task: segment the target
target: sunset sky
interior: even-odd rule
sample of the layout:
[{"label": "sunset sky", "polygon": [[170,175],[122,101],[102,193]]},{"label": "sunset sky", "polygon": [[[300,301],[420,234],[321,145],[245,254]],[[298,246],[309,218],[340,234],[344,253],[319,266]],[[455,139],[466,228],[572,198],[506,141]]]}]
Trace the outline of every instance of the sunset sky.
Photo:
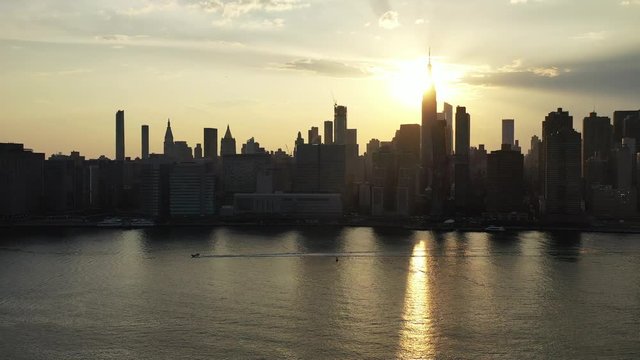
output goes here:
[{"label": "sunset sky", "polygon": [[228,123],[239,145],[252,136],[269,150],[292,148],[297,133],[332,118],[333,97],[349,108],[348,127],[357,129],[362,152],[369,139],[390,140],[401,123],[420,123],[420,99],[425,80],[427,49],[431,46],[439,101],[465,106],[471,115],[471,144],[485,143],[490,150],[499,148],[501,118],[516,118],[516,136],[527,150],[531,135],[539,133],[544,115],[560,106],[571,112],[578,132],[583,118],[593,109],[610,117],[615,109],[640,109],[640,0],[446,0],[438,1],[332,0],[25,0],[0,2],[0,142],[19,142],[37,151],[49,153],[77,150],[90,158],[103,154],[113,158],[115,149],[115,111],[126,110],[126,156],[140,156],[140,124],[150,124],[151,151],[160,153],[167,118],[171,118],[174,137],[194,145],[202,142],[202,127],[217,127],[221,136]]}]

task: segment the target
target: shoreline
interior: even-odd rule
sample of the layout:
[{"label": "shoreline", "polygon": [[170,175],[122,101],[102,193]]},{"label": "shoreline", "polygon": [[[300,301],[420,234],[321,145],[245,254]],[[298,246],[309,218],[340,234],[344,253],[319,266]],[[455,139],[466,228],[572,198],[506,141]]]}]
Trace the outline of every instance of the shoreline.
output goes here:
[{"label": "shoreline", "polygon": [[440,223],[431,223],[419,224],[407,222],[393,223],[378,221],[281,221],[261,220],[263,221],[196,221],[170,222],[139,226],[132,224],[116,224],[102,225],[97,222],[30,221],[9,223],[0,223],[0,229],[44,229],[51,228],[66,229],[80,228],[134,230],[177,228],[218,228],[225,227],[238,228],[242,227],[251,228],[319,228],[331,227],[346,228],[358,228],[362,227],[404,231],[462,232],[507,233],[532,231],[549,232],[580,232],[634,234],[640,234],[640,224],[631,224],[627,225],[611,224],[581,226],[568,224],[514,224],[496,223],[504,227],[505,231],[489,231],[485,229],[490,224],[474,225],[446,226]]}]

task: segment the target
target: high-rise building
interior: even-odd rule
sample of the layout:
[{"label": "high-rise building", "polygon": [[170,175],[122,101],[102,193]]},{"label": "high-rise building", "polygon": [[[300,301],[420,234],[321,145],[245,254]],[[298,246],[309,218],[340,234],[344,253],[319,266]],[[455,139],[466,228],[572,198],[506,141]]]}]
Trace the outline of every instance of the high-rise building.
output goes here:
[{"label": "high-rise building", "polygon": [[597,112],[592,112],[589,116],[583,119],[583,137],[582,160],[583,178],[588,178],[586,163],[589,158],[594,157],[598,157],[603,160],[609,159],[609,154],[611,150],[613,131],[610,118],[602,116],[597,116]]},{"label": "high-rise building", "polygon": [[178,216],[182,217],[201,216],[209,216],[214,214],[214,193],[215,179],[212,163],[195,162],[182,162],[174,165],[169,176],[169,209],[172,217]]},{"label": "high-rise building", "polygon": [[[415,161],[420,159],[420,124],[401,124],[400,129],[396,131],[395,136],[392,141],[394,147],[398,153],[405,154],[413,154]],[[366,150],[369,151],[369,145]],[[378,146],[379,148],[379,141]]]},{"label": "high-rise building", "polygon": [[189,161],[193,160],[193,151],[191,147],[189,147],[187,141],[175,141],[173,145],[172,152],[172,156],[175,160],[180,161]]},{"label": "high-rise building", "polygon": [[339,145],[343,145],[346,143],[347,129],[347,107],[335,104],[334,107],[334,134],[335,132],[334,140],[335,144]]},{"label": "high-rise building", "polygon": [[0,143],[0,216],[12,217],[37,214],[42,210],[44,153],[34,153],[30,150],[24,148],[23,144],[4,143]]},{"label": "high-rise building", "polygon": [[510,146],[514,146],[515,144],[515,123],[514,119],[503,119],[502,122],[502,143],[500,144],[509,144]]},{"label": "high-rise building", "polygon": [[252,154],[265,154],[266,152],[267,151],[263,148],[259,146],[261,145],[252,137],[252,138],[248,139],[246,143],[242,145],[241,150],[241,154],[249,155]]},{"label": "high-rise building", "polygon": [[203,151],[202,147],[200,143],[197,143],[195,148],[194,149],[194,155],[193,155],[195,159],[202,159],[203,157]]},{"label": "high-rise building", "polygon": [[[433,81],[430,81],[430,85],[423,95],[421,117],[421,162],[423,174],[420,188],[425,189],[431,185],[431,180],[433,176],[434,148],[433,138],[432,134],[437,121],[437,109],[436,90]],[[430,58],[429,56],[428,73],[430,80],[432,80],[432,67]]]},{"label": "high-rise building", "polygon": [[122,161],[125,160],[125,140],[124,117],[124,110],[118,110],[116,114],[116,160]]},{"label": "high-rise building", "polygon": [[171,128],[170,119],[168,119],[167,127],[164,138],[164,155],[167,157],[173,157],[174,155],[173,151],[174,145],[174,140]]},{"label": "high-rise building", "polygon": [[581,135],[573,129],[573,118],[565,111],[560,108],[555,112],[551,112],[545,119],[543,126],[544,182],[544,213],[556,220],[560,220],[562,215],[576,216],[582,214],[581,167]]},{"label": "high-rise building", "polygon": [[141,158],[144,159],[148,159],[149,157],[149,126],[147,125],[142,125],[141,128]]},{"label": "high-rise building", "polygon": [[488,213],[508,214],[512,212],[519,212],[523,211],[523,182],[524,178],[523,171],[523,155],[518,151],[513,150],[510,144],[505,143],[500,150],[491,152],[487,158],[487,188],[486,209]]},{"label": "high-rise building", "polygon": [[236,142],[235,138],[232,137],[229,126],[228,125],[224,136],[221,141],[221,156],[230,155],[235,155],[236,153]]},{"label": "high-rise building", "polygon": [[306,144],[302,144],[297,147],[294,163],[294,181],[293,186],[294,192],[305,193],[342,193],[345,189],[346,171],[347,163],[345,145],[321,145],[319,146]]},{"label": "high-rise building", "polygon": [[453,120],[453,106],[446,102],[443,105],[443,110],[444,118],[447,124],[446,131],[446,150],[448,155],[453,155],[453,125],[454,127]]},{"label": "high-rise building", "polygon": [[216,161],[218,154],[218,132],[216,128],[204,128],[204,158]]},{"label": "high-rise building", "polygon": [[308,132],[308,143],[311,144],[319,144],[321,143],[319,133],[319,128],[317,127],[311,127],[309,131]]},{"label": "high-rise building", "polygon": [[623,137],[640,138],[639,130],[640,132],[640,110],[622,110],[618,111],[614,111],[613,120],[613,144],[620,144]]},{"label": "high-rise building", "polygon": [[333,122],[329,120],[328,120],[324,122],[324,144],[328,145],[333,144]]},{"label": "high-rise building", "polygon": [[465,211],[468,203],[468,191],[470,186],[469,163],[470,141],[470,116],[466,111],[465,107],[458,106],[456,109],[455,122],[455,160],[454,164],[455,180],[455,202],[457,211]]}]

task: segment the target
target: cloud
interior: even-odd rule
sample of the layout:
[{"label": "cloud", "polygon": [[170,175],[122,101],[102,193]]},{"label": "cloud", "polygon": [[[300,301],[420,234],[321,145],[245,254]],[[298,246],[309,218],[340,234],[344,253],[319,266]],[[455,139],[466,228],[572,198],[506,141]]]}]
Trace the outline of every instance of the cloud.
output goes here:
[{"label": "cloud", "polygon": [[571,37],[571,39],[578,40],[595,41],[604,40],[606,36],[606,32],[602,31],[598,31],[600,32],[589,32],[577,35]]},{"label": "cloud", "polygon": [[620,5],[624,6],[635,5],[640,5],[640,0],[624,0],[620,2]]},{"label": "cloud", "polygon": [[513,4],[525,4],[529,1],[527,0],[510,0],[510,3]]},{"label": "cloud", "polygon": [[590,93],[597,94],[608,93],[620,96],[629,96],[640,93],[640,83],[636,79],[640,78],[640,50],[600,58],[582,58],[572,61],[566,61],[550,66],[524,66],[524,62],[516,59],[512,64],[495,69],[482,69],[468,73],[461,81],[473,85],[520,88],[539,89],[547,91],[566,91],[578,93]]},{"label": "cloud", "polygon": [[198,8],[208,12],[220,13],[224,18],[235,18],[253,12],[280,12],[293,10],[310,6],[310,3],[305,3],[300,0],[181,0],[186,2],[191,8]]},{"label": "cloud", "polygon": [[279,69],[294,70],[312,72],[317,74],[335,77],[364,77],[372,75],[371,71],[365,66],[348,64],[343,62],[323,59],[297,59],[278,66]]},{"label": "cloud", "polygon": [[420,25],[425,23],[425,20],[421,18],[420,19],[416,19],[414,23],[417,25]]},{"label": "cloud", "polygon": [[389,30],[395,29],[396,28],[400,26],[400,24],[398,18],[398,13],[395,11],[390,10],[381,15],[378,21],[378,25],[382,28]]}]

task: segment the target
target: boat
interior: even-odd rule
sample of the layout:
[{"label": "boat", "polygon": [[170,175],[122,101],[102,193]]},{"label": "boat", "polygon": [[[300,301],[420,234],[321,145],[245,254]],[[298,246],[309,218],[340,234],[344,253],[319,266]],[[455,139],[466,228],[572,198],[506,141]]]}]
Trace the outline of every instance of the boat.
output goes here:
[{"label": "boat", "polygon": [[195,253],[197,254],[192,254],[191,257],[194,258],[198,258],[200,257],[200,253]]},{"label": "boat", "polygon": [[503,232],[507,230],[503,227],[501,226],[489,225],[491,226],[487,226],[484,230],[487,232]]}]

